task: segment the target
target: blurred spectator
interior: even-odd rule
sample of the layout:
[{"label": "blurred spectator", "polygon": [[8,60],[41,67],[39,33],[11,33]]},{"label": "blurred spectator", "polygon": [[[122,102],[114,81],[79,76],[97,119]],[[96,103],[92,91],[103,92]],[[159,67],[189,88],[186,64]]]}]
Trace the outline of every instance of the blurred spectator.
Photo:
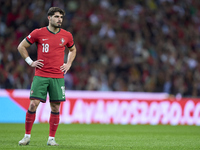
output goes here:
[{"label": "blurred spectator", "polygon": [[[133,91],[156,92],[166,92],[170,94],[196,97],[200,97],[200,8],[200,1],[192,0],[149,0],[145,1],[137,0],[87,0],[83,1],[77,0],[71,0],[67,1],[61,0],[46,0],[42,1],[38,0],[9,0],[5,1],[0,1],[0,88],[7,88],[11,89],[18,88],[30,88],[31,81],[35,70],[27,66],[17,52],[17,44],[24,38],[34,29],[43,26],[47,26],[47,20],[43,21],[47,17],[45,13],[50,6],[57,6],[63,8],[66,12],[63,28],[69,30],[74,36],[78,51],[76,59],[71,69],[65,77],[66,83],[66,88],[70,90],[90,90],[113,91]],[[36,60],[36,51],[35,46],[30,46],[29,53],[31,58]]]}]

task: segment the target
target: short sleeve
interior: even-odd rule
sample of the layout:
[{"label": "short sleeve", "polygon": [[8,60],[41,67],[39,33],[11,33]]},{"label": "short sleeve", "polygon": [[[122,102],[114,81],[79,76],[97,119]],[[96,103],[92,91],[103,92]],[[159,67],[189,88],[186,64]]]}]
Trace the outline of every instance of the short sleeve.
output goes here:
[{"label": "short sleeve", "polygon": [[36,42],[37,40],[37,35],[38,29],[36,29],[32,31],[26,38],[27,42],[30,44],[32,44]]},{"label": "short sleeve", "polygon": [[74,43],[73,37],[71,33],[69,31],[68,37],[69,39],[67,44],[65,45],[69,48],[73,47]]}]

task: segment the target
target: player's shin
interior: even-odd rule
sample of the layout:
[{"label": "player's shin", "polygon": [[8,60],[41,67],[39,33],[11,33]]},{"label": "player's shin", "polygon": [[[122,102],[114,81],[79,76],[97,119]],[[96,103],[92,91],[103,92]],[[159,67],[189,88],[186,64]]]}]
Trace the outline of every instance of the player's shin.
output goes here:
[{"label": "player's shin", "polygon": [[31,134],[31,130],[34,122],[35,120],[35,118],[36,112],[32,112],[28,110],[26,114],[25,126],[25,130],[26,132],[24,133],[30,135]]},{"label": "player's shin", "polygon": [[49,132],[49,137],[55,137],[56,132],[59,124],[59,115],[60,117],[59,112],[57,113],[51,112],[50,116],[49,125],[50,125]]}]

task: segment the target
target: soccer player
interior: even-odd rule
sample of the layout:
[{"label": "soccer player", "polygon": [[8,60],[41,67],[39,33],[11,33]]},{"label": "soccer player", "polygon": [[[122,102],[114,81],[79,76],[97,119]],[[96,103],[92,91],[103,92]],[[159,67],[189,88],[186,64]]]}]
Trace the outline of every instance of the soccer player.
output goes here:
[{"label": "soccer player", "polygon": [[[49,122],[49,137],[46,145],[50,145],[54,146],[58,145],[55,140],[55,136],[56,132],[59,122],[59,114],[60,102],[65,101],[65,95],[64,76],[70,68],[74,59],[76,55],[76,48],[74,43],[72,34],[69,32],[61,28],[61,26],[65,12],[61,9],[57,7],[51,7],[48,11],[47,16],[48,14],[49,26],[33,30],[18,46],[18,50],[21,55],[30,66],[35,68],[35,75],[31,86],[30,95],[30,104],[28,110],[26,114],[25,125],[25,135],[23,139],[19,141],[19,145],[28,145],[30,141],[31,134],[31,130],[34,122],[37,108],[40,102],[46,103],[47,92],[49,93],[50,105],[51,110]],[[33,61],[28,54],[27,49],[32,43],[37,43],[37,60]],[[67,46],[69,50],[67,62],[65,64],[64,61],[65,49]]]}]

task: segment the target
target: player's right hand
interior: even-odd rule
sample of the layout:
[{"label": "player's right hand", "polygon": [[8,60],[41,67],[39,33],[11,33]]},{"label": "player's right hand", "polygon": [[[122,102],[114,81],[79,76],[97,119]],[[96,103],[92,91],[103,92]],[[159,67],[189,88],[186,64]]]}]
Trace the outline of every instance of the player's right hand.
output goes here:
[{"label": "player's right hand", "polygon": [[40,59],[39,60],[33,61],[33,64],[32,62],[31,67],[35,67],[41,69],[42,68],[44,64],[43,65],[42,61],[45,61]]}]

